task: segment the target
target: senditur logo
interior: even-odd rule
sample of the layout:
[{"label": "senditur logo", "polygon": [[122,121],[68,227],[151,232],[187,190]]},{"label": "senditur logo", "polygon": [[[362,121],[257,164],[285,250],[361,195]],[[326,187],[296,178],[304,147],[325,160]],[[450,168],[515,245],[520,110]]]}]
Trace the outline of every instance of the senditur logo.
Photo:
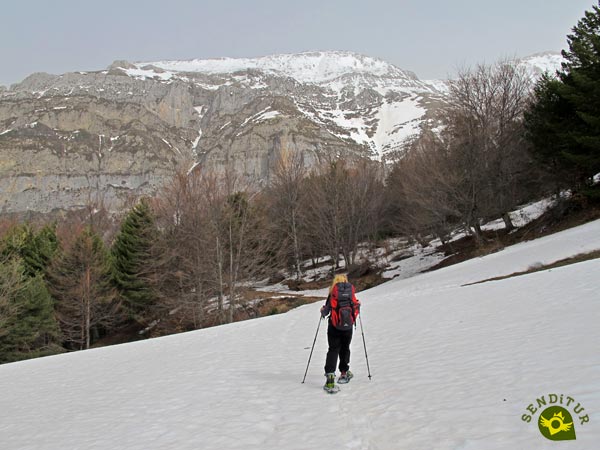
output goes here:
[{"label": "senditur logo", "polygon": [[[582,425],[589,422],[589,414],[584,414],[585,408],[573,398],[562,394],[548,394],[537,398],[525,408],[527,412],[521,416],[522,421],[529,423],[535,419],[537,413],[540,412],[539,416],[536,420],[540,433],[546,438],[553,441],[570,440],[576,440],[575,425],[573,415],[580,420],[578,425]],[[572,415],[568,408],[572,408]]]},{"label": "senditur logo", "polygon": [[545,409],[540,415],[538,423],[539,429],[543,436],[550,440],[576,440],[575,430],[571,414],[565,409],[559,406],[553,406]]}]

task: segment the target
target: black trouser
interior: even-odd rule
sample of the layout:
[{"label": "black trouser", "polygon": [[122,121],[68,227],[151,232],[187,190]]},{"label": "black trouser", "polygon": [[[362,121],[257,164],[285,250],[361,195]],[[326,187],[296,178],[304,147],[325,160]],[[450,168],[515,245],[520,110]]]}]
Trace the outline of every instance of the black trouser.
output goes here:
[{"label": "black trouser", "polygon": [[327,331],[329,349],[327,353],[325,367],[325,373],[334,373],[338,357],[339,357],[339,368],[341,372],[345,372],[349,370],[350,352],[350,344],[352,339],[353,331],[352,329],[343,331],[336,329],[330,322]]}]

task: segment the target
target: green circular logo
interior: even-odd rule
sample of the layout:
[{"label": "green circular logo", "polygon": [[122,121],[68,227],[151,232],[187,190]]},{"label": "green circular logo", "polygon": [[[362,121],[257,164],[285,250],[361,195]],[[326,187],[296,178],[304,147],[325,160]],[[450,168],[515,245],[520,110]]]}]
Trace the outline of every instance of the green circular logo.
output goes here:
[{"label": "green circular logo", "polygon": [[540,415],[538,423],[539,430],[543,436],[550,440],[556,441],[567,440],[576,440],[575,430],[571,414],[566,409],[559,406],[552,406],[545,409]]}]

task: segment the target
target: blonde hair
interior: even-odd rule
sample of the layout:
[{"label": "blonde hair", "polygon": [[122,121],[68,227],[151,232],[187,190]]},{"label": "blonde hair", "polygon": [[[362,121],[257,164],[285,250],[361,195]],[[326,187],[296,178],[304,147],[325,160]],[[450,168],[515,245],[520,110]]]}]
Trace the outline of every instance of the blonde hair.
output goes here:
[{"label": "blonde hair", "polygon": [[347,284],[348,280],[347,275],[343,274],[336,274],[334,278],[332,283],[329,289],[330,294],[331,292],[332,291],[334,286],[339,283],[346,282]]}]

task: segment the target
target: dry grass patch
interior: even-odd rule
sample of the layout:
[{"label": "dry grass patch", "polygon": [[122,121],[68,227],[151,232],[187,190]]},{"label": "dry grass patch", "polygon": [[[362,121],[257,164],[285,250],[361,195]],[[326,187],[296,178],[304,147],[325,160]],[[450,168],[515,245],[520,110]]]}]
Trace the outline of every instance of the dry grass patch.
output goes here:
[{"label": "dry grass patch", "polygon": [[526,271],[516,272],[508,275],[496,277],[462,285],[462,286],[466,286],[505,279],[528,274],[573,264],[589,260],[600,258],[600,249],[592,252],[579,254],[572,257],[560,260],[550,264],[532,267]]}]

